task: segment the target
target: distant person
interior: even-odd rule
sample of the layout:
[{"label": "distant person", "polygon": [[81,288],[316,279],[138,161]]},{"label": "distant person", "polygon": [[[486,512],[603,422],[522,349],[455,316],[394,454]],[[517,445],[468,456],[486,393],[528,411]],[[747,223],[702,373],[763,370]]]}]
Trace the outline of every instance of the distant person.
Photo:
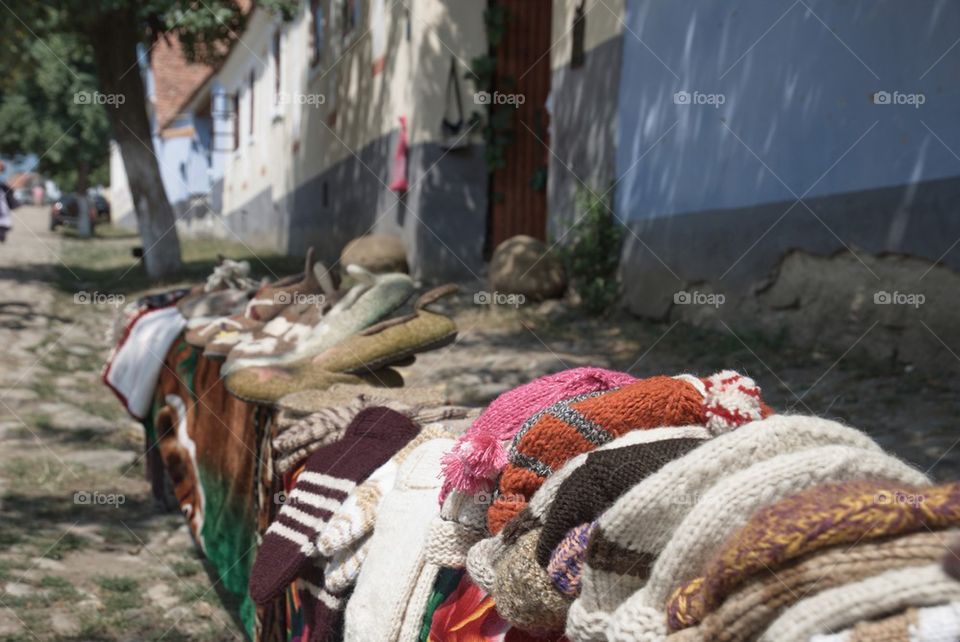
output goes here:
[{"label": "distant person", "polygon": [[[12,229],[13,222],[12,211],[17,205],[13,192],[9,185],[5,182],[0,181],[0,212],[0,243],[5,242],[7,233]],[[0,160],[0,176],[4,173],[6,169],[5,163]]]}]

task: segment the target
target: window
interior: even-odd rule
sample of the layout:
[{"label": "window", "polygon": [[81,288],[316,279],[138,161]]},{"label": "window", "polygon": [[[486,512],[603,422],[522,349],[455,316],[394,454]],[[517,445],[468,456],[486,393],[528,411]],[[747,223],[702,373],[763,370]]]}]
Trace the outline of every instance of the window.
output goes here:
[{"label": "window", "polygon": [[249,77],[249,85],[248,89],[249,101],[249,109],[248,113],[249,117],[248,137],[250,141],[252,141],[255,129],[255,71],[251,70]]},{"label": "window", "polygon": [[279,29],[274,33],[272,44],[272,55],[274,78],[274,92],[275,104],[279,101],[282,87],[281,68],[281,33]]},{"label": "window", "polygon": [[239,149],[240,145],[240,93],[238,89],[232,96],[231,101],[232,105],[231,105],[233,125],[233,150],[235,151]]},{"label": "window", "polygon": [[324,41],[323,43],[324,20],[321,0],[310,0],[310,31],[308,36],[310,51],[310,63],[312,67],[319,63],[322,53]]}]

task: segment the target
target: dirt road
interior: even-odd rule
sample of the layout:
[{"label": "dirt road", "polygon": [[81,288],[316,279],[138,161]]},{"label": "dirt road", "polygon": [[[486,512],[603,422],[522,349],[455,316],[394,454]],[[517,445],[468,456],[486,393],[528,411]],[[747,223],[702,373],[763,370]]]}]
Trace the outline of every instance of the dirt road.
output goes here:
[{"label": "dirt road", "polygon": [[98,639],[229,640],[243,639],[239,628],[223,605],[196,554],[180,514],[160,514],[155,510],[143,477],[141,426],[126,416],[99,381],[99,371],[108,348],[105,331],[116,306],[57,291],[50,283],[64,245],[60,235],[48,232],[45,209],[25,207],[16,210],[16,227],[0,251],[0,363],[0,590],[0,640]]}]

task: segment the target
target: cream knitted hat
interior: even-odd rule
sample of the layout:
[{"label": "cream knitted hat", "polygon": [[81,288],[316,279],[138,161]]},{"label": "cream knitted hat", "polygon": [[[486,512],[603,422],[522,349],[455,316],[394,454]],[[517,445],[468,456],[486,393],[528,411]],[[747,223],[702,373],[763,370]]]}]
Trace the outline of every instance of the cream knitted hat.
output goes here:
[{"label": "cream knitted hat", "polygon": [[367,556],[356,582],[356,587],[346,607],[344,639],[360,642],[393,642],[399,639],[416,639],[439,566],[426,562],[425,545],[431,520],[439,514],[437,495],[440,485],[440,463],[442,455],[455,443],[449,438],[429,440],[416,448],[400,466],[394,487],[381,501]]},{"label": "cream knitted hat", "polygon": [[702,496],[679,525],[668,543],[657,556],[645,585],[614,610],[607,629],[607,640],[621,641],[646,639],[648,635],[667,635],[664,606],[674,588],[698,575],[703,565],[748,521],[755,510],[806,489],[826,483],[875,478],[904,483],[913,486],[929,484],[926,476],[896,458],[881,452],[854,447],[831,445],[781,455],[756,464],[722,479]]},{"label": "cream knitted hat", "polygon": [[759,640],[763,642],[781,642],[785,640],[807,640],[816,635],[845,629],[860,621],[872,619],[911,607],[927,607],[960,601],[960,582],[946,575],[939,563],[925,566],[889,571],[868,579],[823,591],[796,604],[776,619]]},{"label": "cream knitted hat", "polygon": [[706,442],[683,457],[668,464],[620,497],[615,504],[601,515],[588,552],[583,571],[581,595],[570,607],[566,632],[572,640],[604,640],[609,617],[615,608],[645,584],[648,568],[667,545],[682,521],[697,502],[720,478],[776,456],[824,445],[844,445],[880,453],[880,447],[865,434],[835,422],[815,417],[775,415],[766,419],[750,423]]}]

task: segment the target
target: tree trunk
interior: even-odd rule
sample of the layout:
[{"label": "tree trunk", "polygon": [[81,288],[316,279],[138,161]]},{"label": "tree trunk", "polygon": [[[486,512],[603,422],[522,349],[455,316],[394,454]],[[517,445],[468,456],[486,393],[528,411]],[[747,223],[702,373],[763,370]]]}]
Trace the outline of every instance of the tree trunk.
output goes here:
[{"label": "tree trunk", "polygon": [[156,279],[173,275],[182,268],[180,248],[173,210],[167,198],[162,181],[158,161],[153,148],[151,127],[147,112],[145,89],[138,65],[137,46],[144,31],[132,9],[122,7],[113,11],[102,13],[87,32],[93,49],[101,92],[114,100],[105,105],[111,124],[112,130],[121,152],[136,213],[139,231],[143,244],[145,268],[149,276]]}]

